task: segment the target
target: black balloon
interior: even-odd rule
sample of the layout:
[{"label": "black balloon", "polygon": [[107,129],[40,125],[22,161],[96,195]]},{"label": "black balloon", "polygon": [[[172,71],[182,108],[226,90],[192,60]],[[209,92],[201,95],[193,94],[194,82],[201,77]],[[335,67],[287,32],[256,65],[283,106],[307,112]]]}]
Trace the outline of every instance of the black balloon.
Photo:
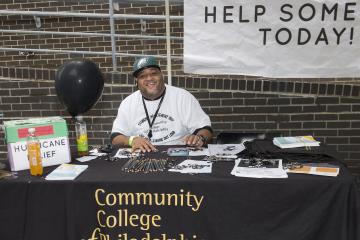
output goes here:
[{"label": "black balloon", "polygon": [[66,106],[67,110],[73,117],[77,115],[82,114],[89,110],[95,104],[102,94],[104,83],[103,76],[97,65],[94,62],[87,60],[81,61],[73,61],[67,62],[60,67],[56,73],[55,78],[55,87],[57,95],[61,103]]}]

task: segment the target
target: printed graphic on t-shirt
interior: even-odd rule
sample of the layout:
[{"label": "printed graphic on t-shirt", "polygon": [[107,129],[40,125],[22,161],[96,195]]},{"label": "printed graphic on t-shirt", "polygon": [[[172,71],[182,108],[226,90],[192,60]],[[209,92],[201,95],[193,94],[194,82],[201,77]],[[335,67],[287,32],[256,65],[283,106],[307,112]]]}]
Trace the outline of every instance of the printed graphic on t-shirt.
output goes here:
[{"label": "printed graphic on t-shirt", "polygon": [[[158,113],[155,122],[152,127],[152,131],[153,137],[151,138],[151,142],[156,143],[163,142],[175,135],[174,127],[172,127],[173,121],[174,123],[174,119],[173,117],[166,114]],[[139,136],[143,137],[147,137],[149,132],[149,125],[146,117],[144,117],[137,124],[140,129],[141,133]],[[150,120],[151,122],[154,116],[155,115],[150,115]]]}]

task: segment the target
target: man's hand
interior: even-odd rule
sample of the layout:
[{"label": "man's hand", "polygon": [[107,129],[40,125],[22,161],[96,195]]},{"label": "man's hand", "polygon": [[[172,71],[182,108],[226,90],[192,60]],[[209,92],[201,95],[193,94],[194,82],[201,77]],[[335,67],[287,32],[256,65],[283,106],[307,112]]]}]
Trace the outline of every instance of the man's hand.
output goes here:
[{"label": "man's hand", "polygon": [[157,150],[148,139],[140,137],[135,137],[132,142],[132,151],[134,151],[138,149],[142,152],[148,152],[157,151]]},{"label": "man's hand", "polygon": [[198,135],[190,134],[192,135],[187,135],[184,140],[186,145],[194,147],[198,147],[198,148],[202,147],[205,143],[202,140]]}]

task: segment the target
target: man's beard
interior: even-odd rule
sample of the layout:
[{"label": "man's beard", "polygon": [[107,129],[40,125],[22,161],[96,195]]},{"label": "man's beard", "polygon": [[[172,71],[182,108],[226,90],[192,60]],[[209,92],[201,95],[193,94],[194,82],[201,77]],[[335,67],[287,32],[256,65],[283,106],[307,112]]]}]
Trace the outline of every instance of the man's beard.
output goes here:
[{"label": "man's beard", "polygon": [[144,88],[141,92],[143,96],[147,99],[153,100],[159,97],[163,94],[165,87],[164,85],[160,86],[158,87],[160,88],[153,89],[149,91],[148,89]]}]

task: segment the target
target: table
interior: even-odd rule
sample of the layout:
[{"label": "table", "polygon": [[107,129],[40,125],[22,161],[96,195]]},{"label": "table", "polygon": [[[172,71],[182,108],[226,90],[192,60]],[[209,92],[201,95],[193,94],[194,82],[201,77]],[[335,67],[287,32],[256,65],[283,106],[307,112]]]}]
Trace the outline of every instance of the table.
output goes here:
[{"label": "table", "polygon": [[[288,179],[262,179],[240,178],[229,175],[234,163],[228,162],[214,162],[213,173],[192,175],[168,172],[146,173],[127,173],[120,170],[125,160],[110,162],[100,158],[87,163],[90,167],[74,181],[47,181],[42,177],[31,177],[27,171],[18,172],[18,178],[0,180],[0,238],[8,240],[78,240],[82,239],[101,240],[171,240],[199,239],[210,240],[279,240],[284,239],[305,240],[355,240],[359,239],[359,198],[354,178],[342,164],[338,178],[296,174],[290,174]],[[49,167],[44,170],[49,172],[56,167]]]}]

